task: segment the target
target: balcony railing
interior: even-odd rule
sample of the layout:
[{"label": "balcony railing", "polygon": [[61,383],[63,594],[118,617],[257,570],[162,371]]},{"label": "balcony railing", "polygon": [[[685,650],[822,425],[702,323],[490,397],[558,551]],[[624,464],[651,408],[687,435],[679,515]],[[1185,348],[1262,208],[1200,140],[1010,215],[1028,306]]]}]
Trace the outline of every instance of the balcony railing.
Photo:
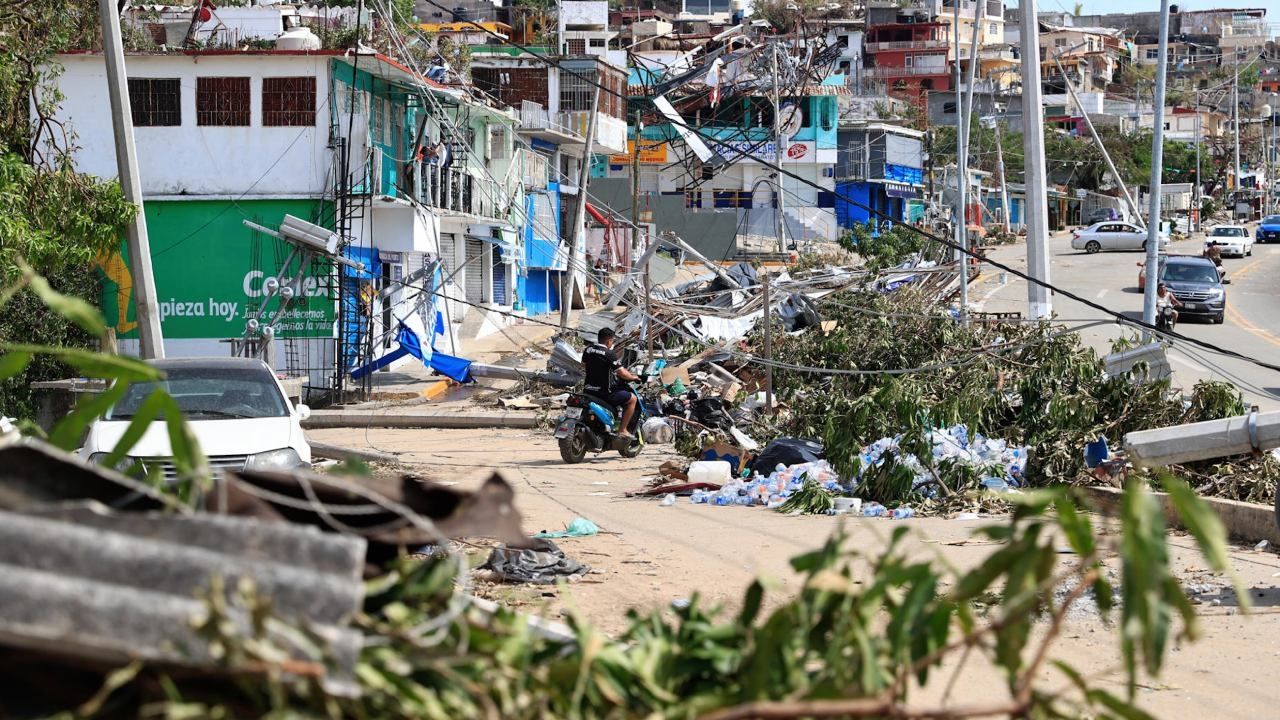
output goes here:
[{"label": "balcony railing", "polygon": [[946,65],[933,65],[929,66],[901,67],[877,67],[864,69],[865,77],[874,79],[919,76],[946,76],[950,74]]},{"label": "balcony railing", "polygon": [[520,111],[520,130],[547,130],[580,138],[584,135],[578,131],[573,114],[565,111],[551,113],[539,103],[528,101],[522,101]]},{"label": "balcony railing", "polygon": [[[497,55],[518,56],[526,53],[526,49],[507,45],[477,45],[469,47],[473,56],[480,55]],[[546,56],[552,54],[555,50],[550,46],[526,46],[527,50],[538,55]]]},{"label": "balcony railing", "polygon": [[866,43],[866,49],[873,51],[896,50],[915,50],[948,49],[949,43],[945,40],[913,40],[911,41],[900,41],[870,42]]}]

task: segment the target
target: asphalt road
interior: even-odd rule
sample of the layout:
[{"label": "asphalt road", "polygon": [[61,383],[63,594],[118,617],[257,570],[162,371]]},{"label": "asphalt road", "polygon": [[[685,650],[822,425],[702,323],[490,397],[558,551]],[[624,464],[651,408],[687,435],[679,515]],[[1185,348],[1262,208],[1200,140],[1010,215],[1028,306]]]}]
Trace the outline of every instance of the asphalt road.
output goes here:
[{"label": "asphalt road", "polygon": [[[1280,244],[1254,246],[1252,257],[1223,259],[1230,280],[1226,321],[1222,326],[1194,318],[1178,324],[1178,333],[1273,364],[1280,363]],[[1050,238],[1052,284],[1133,319],[1141,319],[1143,298],[1137,287],[1138,266],[1145,256],[1137,252],[1114,252],[1091,255],[1071,249],[1069,234]],[[1200,379],[1228,380],[1238,385],[1248,402],[1257,403],[1262,410],[1280,410],[1280,372],[1259,367],[1247,361],[1217,354],[1182,341],[1172,341],[1168,356],[1174,372],[1174,383],[1188,390]],[[988,267],[969,289],[973,308],[991,312],[1026,311],[1026,282]],[[1056,293],[1052,305],[1058,321],[1067,327],[1109,318],[1106,314]],[[1081,338],[1101,353],[1109,352],[1114,338],[1135,333],[1133,328],[1116,324],[1082,329]],[[994,249],[989,256],[1016,269],[1025,270],[1025,245],[1021,243]],[[1169,254],[1199,254],[1202,240],[1198,237],[1170,244]]]}]

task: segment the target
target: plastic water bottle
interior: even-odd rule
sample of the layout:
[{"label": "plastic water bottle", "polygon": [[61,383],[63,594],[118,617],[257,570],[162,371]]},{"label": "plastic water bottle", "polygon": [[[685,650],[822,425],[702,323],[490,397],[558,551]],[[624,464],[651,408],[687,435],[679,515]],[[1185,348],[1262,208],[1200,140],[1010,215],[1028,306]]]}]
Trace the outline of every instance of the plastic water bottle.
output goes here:
[{"label": "plastic water bottle", "polygon": [[1009,484],[1004,480],[1000,478],[995,478],[989,477],[982,480],[981,484],[985,489],[993,492],[1002,493],[1008,492],[1010,488]]},{"label": "plastic water bottle", "polygon": [[695,489],[690,498],[690,502],[693,504],[705,504],[708,502],[707,493],[701,489]]},{"label": "plastic water bottle", "polygon": [[676,502],[676,497],[674,493],[669,493],[664,496],[660,503],[660,506],[665,507],[673,506]]},{"label": "plastic water bottle", "polygon": [[892,515],[893,519],[897,520],[908,519],[914,516],[914,510],[910,507],[899,507],[894,510]]},{"label": "plastic water bottle", "polygon": [[717,506],[726,506],[732,504],[732,500],[728,495],[722,494],[716,494],[714,498],[713,504]]},{"label": "plastic water bottle", "polygon": [[863,506],[862,513],[864,517],[884,517],[887,511],[886,508],[878,503],[868,503]]}]

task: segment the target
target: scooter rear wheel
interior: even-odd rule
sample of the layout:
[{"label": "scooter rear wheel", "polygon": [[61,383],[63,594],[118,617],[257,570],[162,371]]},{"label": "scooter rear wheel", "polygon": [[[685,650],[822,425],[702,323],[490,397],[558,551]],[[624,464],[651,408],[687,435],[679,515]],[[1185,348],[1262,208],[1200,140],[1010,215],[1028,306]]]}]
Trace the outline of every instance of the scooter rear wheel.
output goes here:
[{"label": "scooter rear wheel", "polygon": [[578,428],[574,433],[558,440],[559,449],[562,460],[568,464],[576,464],[582,462],[587,452],[586,429]]}]

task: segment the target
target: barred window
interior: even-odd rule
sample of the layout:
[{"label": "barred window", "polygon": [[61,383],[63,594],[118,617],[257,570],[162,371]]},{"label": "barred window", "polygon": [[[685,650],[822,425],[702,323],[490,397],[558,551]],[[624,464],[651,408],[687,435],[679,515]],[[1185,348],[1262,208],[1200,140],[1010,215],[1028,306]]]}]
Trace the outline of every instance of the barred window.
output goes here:
[{"label": "barred window", "polygon": [[586,55],[586,39],[567,39],[567,55]]},{"label": "barred window", "polygon": [[588,111],[593,109],[592,104],[595,87],[581,69],[566,69],[561,74],[560,101],[561,111]]},{"label": "barred window", "polygon": [[315,125],[316,105],[316,79],[313,75],[301,77],[264,77],[262,95],[263,126],[311,126]]},{"label": "barred window", "polygon": [[180,80],[176,78],[128,78],[128,86],[132,120],[135,127],[181,126],[180,87]]},{"label": "barred window", "polygon": [[250,81],[248,77],[197,77],[197,123],[201,126],[250,126]]}]

